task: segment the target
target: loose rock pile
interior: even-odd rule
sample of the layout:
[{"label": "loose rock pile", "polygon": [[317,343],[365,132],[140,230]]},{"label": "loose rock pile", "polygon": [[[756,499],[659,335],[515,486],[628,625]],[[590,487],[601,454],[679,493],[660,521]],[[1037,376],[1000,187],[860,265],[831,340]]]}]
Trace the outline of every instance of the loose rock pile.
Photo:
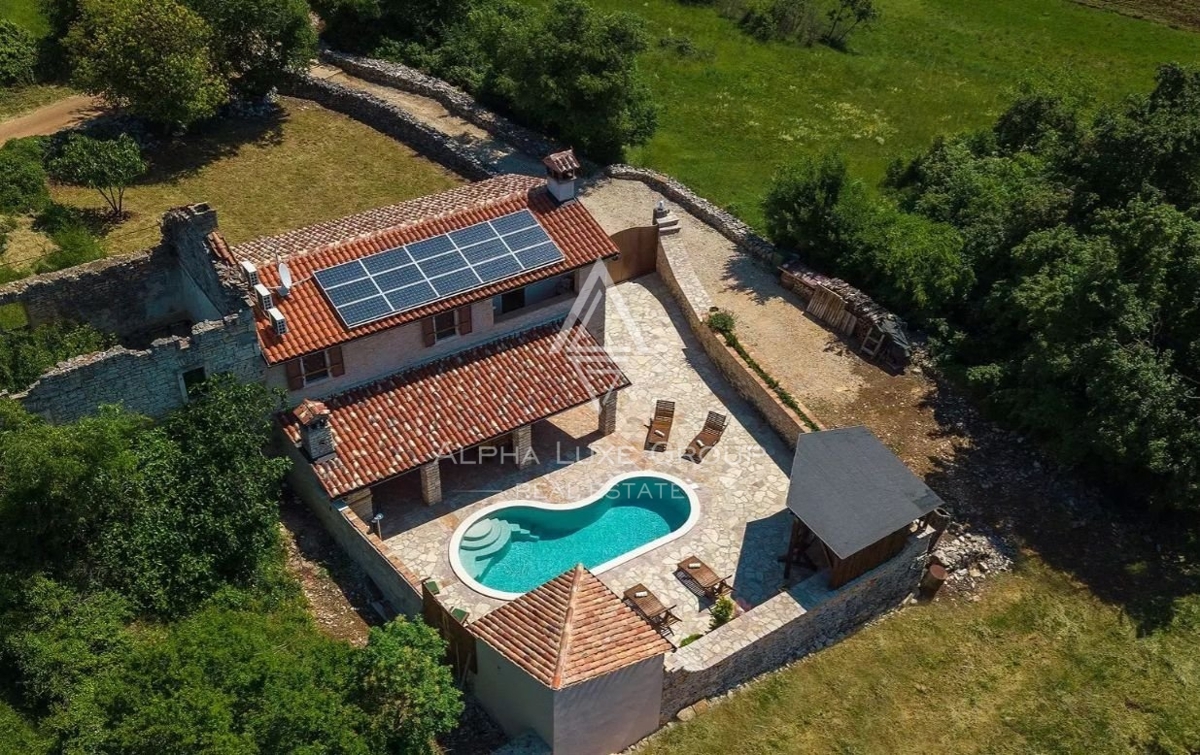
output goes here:
[{"label": "loose rock pile", "polygon": [[947,583],[962,591],[971,591],[985,578],[992,574],[1009,570],[1013,563],[1013,550],[1001,538],[994,534],[985,532],[971,532],[954,522],[943,535],[934,551],[934,558],[948,570]]}]

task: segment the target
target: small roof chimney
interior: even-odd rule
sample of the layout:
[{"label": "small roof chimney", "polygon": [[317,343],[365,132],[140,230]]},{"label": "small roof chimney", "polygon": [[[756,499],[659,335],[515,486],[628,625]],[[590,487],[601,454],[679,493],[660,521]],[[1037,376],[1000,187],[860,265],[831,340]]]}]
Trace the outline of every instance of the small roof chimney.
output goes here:
[{"label": "small roof chimney", "polygon": [[248,260],[241,260],[239,264],[241,269],[247,286],[252,288],[260,282],[256,266]]},{"label": "small roof chimney", "polygon": [[277,307],[271,306],[265,311],[272,325],[274,331],[276,335],[281,337],[287,334],[287,322],[285,317]]},{"label": "small roof chimney", "polygon": [[301,448],[311,461],[317,462],[332,456],[335,452],[335,448],[331,423],[331,413],[324,403],[306,398],[293,412],[300,426]]},{"label": "small roof chimney", "polygon": [[273,297],[270,289],[260,282],[253,285],[253,291],[255,295],[257,306],[265,313],[269,310],[274,307]]},{"label": "small roof chimney", "polygon": [[547,185],[550,193],[559,204],[575,199],[576,193],[576,182],[581,165],[571,148],[567,150],[549,155],[542,161],[547,170]]}]

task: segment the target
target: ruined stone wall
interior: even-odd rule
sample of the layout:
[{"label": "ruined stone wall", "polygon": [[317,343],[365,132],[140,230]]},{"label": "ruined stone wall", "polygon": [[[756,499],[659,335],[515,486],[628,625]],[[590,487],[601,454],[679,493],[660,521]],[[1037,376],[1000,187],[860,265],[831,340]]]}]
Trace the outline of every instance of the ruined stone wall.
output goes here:
[{"label": "ruined stone wall", "polygon": [[422,604],[419,586],[409,582],[384,552],[378,538],[369,532],[366,524],[346,504],[332,502],[324,491],[310,465],[299,449],[284,436],[281,431],[277,431],[275,442],[279,454],[287,456],[293,463],[287,479],[292,488],[317,516],[339,545],[367,574],[394,610],[412,617],[421,616]]},{"label": "ruined stone wall", "polygon": [[825,591],[826,575],[821,573],[758,606],[668,656],[660,720],[665,723],[684,708],[700,700],[710,698],[805,655],[835,643],[870,620],[901,604],[916,588],[924,568],[931,529],[911,536],[904,550],[885,563],[835,591]]},{"label": "ruined stone wall", "polygon": [[371,93],[313,77],[307,74],[292,76],[280,90],[285,94],[311,100],[331,110],[342,113],[410,146],[430,158],[441,163],[452,170],[472,180],[481,180],[494,175],[489,169],[453,138],[421,122],[399,106],[389,103]]},{"label": "ruined stone wall", "polygon": [[73,358],[54,367],[26,390],[13,396],[29,411],[59,423],[69,422],[94,412],[99,405],[120,404],[131,410],[151,416],[159,416],[185,403],[183,373],[202,367],[207,377],[219,373],[231,373],[246,382],[262,382],[265,369],[250,311],[216,321],[201,322],[193,327],[189,336],[163,338],[155,341],[147,349],[133,349],[122,346]]},{"label": "ruined stone wall", "polygon": [[427,97],[438,102],[450,112],[512,145],[526,154],[538,158],[564,150],[564,146],[558,142],[517,124],[480,105],[472,96],[442,80],[400,64],[324,49],[318,55],[322,61],[335,66],[360,79]]},{"label": "ruined stone wall", "polygon": [[103,331],[115,334],[125,341],[134,340],[157,325],[191,318],[180,296],[180,280],[171,252],[163,247],[129,255],[104,259],[52,273],[25,278],[0,287],[0,305],[19,303],[23,305],[30,325],[35,326],[65,320],[87,323]]},{"label": "ruined stone wall", "polygon": [[[704,322],[712,306],[712,302],[690,263],[686,247],[677,235],[666,235],[659,238],[656,269],[674,298],[679,303],[689,325],[706,353],[733,387],[756,408],[786,443],[794,449],[798,435],[810,431],[805,421],[790,408],[781,402],[772,389]],[[822,426],[807,412],[810,419],[817,427]]]}]

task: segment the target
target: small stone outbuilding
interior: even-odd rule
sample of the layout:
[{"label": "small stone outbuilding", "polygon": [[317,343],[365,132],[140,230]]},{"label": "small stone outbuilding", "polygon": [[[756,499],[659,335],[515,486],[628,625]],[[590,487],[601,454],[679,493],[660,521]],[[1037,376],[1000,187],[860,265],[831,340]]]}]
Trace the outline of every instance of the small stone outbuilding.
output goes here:
[{"label": "small stone outbuilding", "polygon": [[620,751],[658,729],[664,676],[664,656],[673,647],[582,564],[468,625],[477,640],[477,673],[473,691],[483,706],[511,737],[534,731],[554,752],[575,755],[603,755]]}]

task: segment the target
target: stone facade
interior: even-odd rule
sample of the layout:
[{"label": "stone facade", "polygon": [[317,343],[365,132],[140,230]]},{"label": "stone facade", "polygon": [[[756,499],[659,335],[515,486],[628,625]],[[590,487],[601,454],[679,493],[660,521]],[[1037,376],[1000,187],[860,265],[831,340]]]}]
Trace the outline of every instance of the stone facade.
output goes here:
[{"label": "stone facade", "polygon": [[320,53],[320,60],[335,66],[360,79],[433,99],[453,114],[505,141],[527,154],[539,158],[564,150],[564,146],[558,142],[519,125],[483,107],[470,95],[442,80],[422,73],[415,69],[400,64],[323,49]]},{"label": "stone facade", "polygon": [[316,78],[307,74],[293,75],[281,89],[286,94],[311,100],[325,107],[360,121],[385,134],[407,144],[423,154],[473,181],[491,177],[494,173],[469,150],[448,135],[431,127],[398,106],[387,102],[371,93]]},{"label": "stone facade", "polygon": [[927,528],[911,537],[902,552],[878,567],[835,591],[827,590],[827,573],[818,573],[668,656],[660,719],[665,723],[688,705],[722,693],[757,676],[834,643],[872,619],[901,604],[915,590],[925,567],[931,530]]},{"label": "stone facade", "polygon": [[80,356],[57,365],[26,390],[13,396],[29,411],[59,423],[70,422],[94,412],[99,405],[120,404],[132,411],[152,416],[159,416],[186,403],[185,373],[203,368],[205,377],[220,373],[231,373],[246,382],[262,382],[265,373],[252,316],[247,312],[216,321],[202,322],[192,328],[190,335],[165,338],[154,341],[147,349],[131,349],[120,345],[106,351]]}]

